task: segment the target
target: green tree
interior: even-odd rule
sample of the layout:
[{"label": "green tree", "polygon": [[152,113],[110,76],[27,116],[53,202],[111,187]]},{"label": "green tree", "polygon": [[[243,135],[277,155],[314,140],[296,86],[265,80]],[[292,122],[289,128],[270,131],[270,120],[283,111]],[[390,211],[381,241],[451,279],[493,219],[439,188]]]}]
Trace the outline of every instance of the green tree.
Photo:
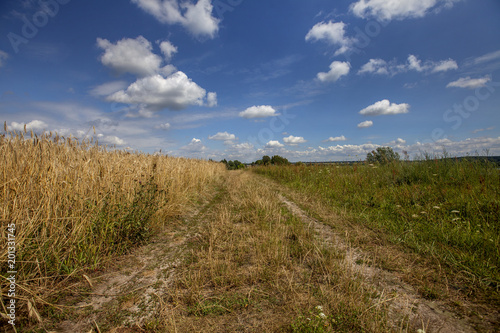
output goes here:
[{"label": "green tree", "polygon": [[262,161],[263,165],[269,165],[271,162],[271,158],[269,156],[265,155],[264,157],[263,155]]},{"label": "green tree", "polygon": [[374,163],[385,164],[390,163],[394,161],[399,161],[400,157],[398,153],[393,151],[393,149],[389,147],[378,147],[377,149],[367,154],[366,162],[369,163]]},{"label": "green tree", "polygon": [[276,165],[287,165],[291,163],[287,160],[287,159],[283,157],[278,155],[274,155],[271,159],[271,164]]}]

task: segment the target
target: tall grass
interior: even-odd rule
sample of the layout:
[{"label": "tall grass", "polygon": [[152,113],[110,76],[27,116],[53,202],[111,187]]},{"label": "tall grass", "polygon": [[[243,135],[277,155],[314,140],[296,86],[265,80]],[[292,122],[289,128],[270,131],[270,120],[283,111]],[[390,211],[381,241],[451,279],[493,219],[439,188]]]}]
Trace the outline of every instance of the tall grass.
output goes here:
[{"label": "tall grass", "polygon": [[457,160],[448,158],[437,159],[427,156],[427,158],[412,162],[399,162],[386,165],[372,165],[360,164],[348,165],[268,167],[255,168],[257,173],[266,175],[301,191],[319,196],[323,201],[340,210],[346,210],[352,218],[364,224],[395,243],[400,243],[418,253],[437,258],[460,271],[466,271],[483,281],[487,285],[498,286],[500,280],[500,172],[497,165],[480,159]]},{"label": "tall grass", "polygon": [[38,137],[24,133],[12,133],[0,137],[0,191],[2,236],[0,241],[2,269],[2,276],[7,270],[7,258],[6,233],[8,224],[15,224],[17,249],[16,258],[17,280],[24,293],[36,293],[61,277],[67,276],[84,269],[99,269],[104,258],[126,252],[130,247],[142,243],[161,223],[169,223],[169,218],[179,215],[211,184],[217,181],[225,171],[224,165],[206,161],[119,151],[100,146],[92,140],[83,142],[50,134]]}]

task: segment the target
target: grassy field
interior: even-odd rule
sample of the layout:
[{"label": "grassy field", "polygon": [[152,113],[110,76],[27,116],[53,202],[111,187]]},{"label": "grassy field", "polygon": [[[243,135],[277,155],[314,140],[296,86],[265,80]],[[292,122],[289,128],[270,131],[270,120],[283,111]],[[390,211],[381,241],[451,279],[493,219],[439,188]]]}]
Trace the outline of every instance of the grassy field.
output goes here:
[{"label": "grassy field", "polygon": [[255,172],[265,175],[303,193],[314,197],[355,223],[363,225],[377,234],[380,238],[401,246],[425,257],[437,259],[437,262],[451,268],[455,272],[465,272],[475,284],[496,291],[500,281],[500,172],[498,165],[478,159],[470,160],[439,159],[427,158],[419,161],[409,162],[397,162],[386,165],[367,165],[360,163],[351,165],[295,166],[267,167],[255,168]]},{"label": "grassy field", "polygon": [[[472,318],[468,323],[480,331],[489,332],[500,324],[495,314],[499,307],[500,177],[497,165],[477,160],[430,159],[381,165],[268,166],[229,172],[222,163],[111,150],[92,141],[81,142],[50,135],[36,137],[26,132],[0,138],[0,151],[4,158],[0,166],[2,274],[7,272],[7,225],[15,224],[18,314],[20,326],[27,332],[47,332],[57,330],[59,324],[87,332],[223,332],[246,331],[281,332],[413,332],[420,328],[436,327],[411,313],[417,311],[412,303],[393,303],[405,295],[420,293],[418,302],[447,300],[461,317]],[[400,278],[417,290],[401,289]],[[2,284],[3,304],[6,299],[6,284]],[[356,258],[351,250],[362,251]]]},{"label": "grassy field", "polygon": [[[2,275],[7,271],[7,225],[15,224],[17,284],[17,296],[25,302],[36,300],[38,304],[58,293],[57,283],[77,274],[102,268],[105,261],[114,256],[125,253],[131,248],[140,244],[172,217],[180,215],[204,193],[209,185],[219,182],[226,171],[223,165],[206,161],[133,153],[108,149],[93,142],[79,142],[73,139],[47,135],[37,137],[29,133],[13,133],[0,137],[0,191],[2,236],[0,240]],[[3,287],[1,295],[6,295]]]},{"label": "grassy field", "polygon": [[[189,250],[173,286],[166,297],[157,322],[150,324],[153,331],[166,332],[340,332],[382,332],[391,331],[384,302],[385,297],[363,282],[361,276],[343,260],[345,253],[317,238],[313,229],[284,208],[278,194],[280,190],[248,172],[231,171],[225,184],[212,202],[194,221],[197,237],[189,243]],[[401,316],[401,327],[406,326]]]}]

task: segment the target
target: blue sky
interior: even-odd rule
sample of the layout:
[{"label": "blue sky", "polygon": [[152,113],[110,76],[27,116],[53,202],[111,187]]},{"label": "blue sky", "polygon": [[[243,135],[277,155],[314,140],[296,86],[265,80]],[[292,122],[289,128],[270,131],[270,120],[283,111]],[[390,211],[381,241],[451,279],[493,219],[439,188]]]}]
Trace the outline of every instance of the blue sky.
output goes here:
[{"label": "blue sky", "polygon": [[339,161],[364,159],[367,153],[379,146],[390,146],[400,153],[414,157],[421,153],[439,154],[445,150],[453,156],[488,152],[500,156],[500,3],[496,0],[343,0],[339,1],[305,0],[131,0],[125,1],[37,0],[7,1],[0,3],[0,120],[6,121],[10,130],[30,129],[38,133],[49,131],[82,139],[93,135],[101,143],[125,149],[207,159],[237,159],[248,163],[266,155],[282,155],[293,161]]}]

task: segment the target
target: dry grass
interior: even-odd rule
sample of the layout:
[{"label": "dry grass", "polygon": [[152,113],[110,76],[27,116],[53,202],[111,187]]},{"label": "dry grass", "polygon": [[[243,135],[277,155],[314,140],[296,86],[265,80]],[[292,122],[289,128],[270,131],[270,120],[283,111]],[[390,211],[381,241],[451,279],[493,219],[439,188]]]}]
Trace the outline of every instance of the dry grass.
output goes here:
[{"label": "dry grass", "polygon": [[199,237],[191,243],[192,248],[176,277],[177,283],[162,300],[161,319],[150,326],[151,331],[192,332],[233,332],[237,331],[296,332],[380,332],[389,330],[383,304],[376,301],[378,296],[361,282],[360,277],[344,262],[343,253],[315,237],[314,230],[289,212],[279,199],[276,191],[263,184],[261,178],[246,172],[231,172],[225,187],[210,209],[199,216]]},{"label": "dry grass", "polygon": [[[37,136],[24,133],[11,133],[0,137],[0,191],[2,236],[0,240],[2,275],[7,271],[7,224],[16,224],[16,248],[17,290],[20,300],[34,299],[41,304],[51,295],[56,295],[60,290],[54,290],[56,283],[87,270],[101,269],[105,259],[125,252],[131,247],[141,243],[159,226],[178,215],[202,195],[208,186],[220,180],[225,171],[224,165],[207,161],[134,153],[108,149],[92,141],[79,142],[74,139],[48,135]],[[1,295],[6,295],[3,287]]]}]

